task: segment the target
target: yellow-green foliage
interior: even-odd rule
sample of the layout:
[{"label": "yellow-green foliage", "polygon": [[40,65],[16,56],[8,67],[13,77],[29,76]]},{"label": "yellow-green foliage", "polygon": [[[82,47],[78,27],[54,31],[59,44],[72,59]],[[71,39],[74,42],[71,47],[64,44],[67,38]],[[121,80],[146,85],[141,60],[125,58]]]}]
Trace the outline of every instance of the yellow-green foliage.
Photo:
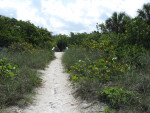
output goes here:
[{"label": "yellow-green foliage", "polygon": [[106,54],[107,53],[112,54],[113,53],[116,46],[117,45],[113,45],[111,40],[103,40],[99,42],[94,40],[90,40],[89,42],[89,40],[85,40],[83,43],[82,47],[89,49],[91,51],[103,50]]},{"label": "yellow-green foliage", "polygon": [[35,50],[32,45],[33,44],[30,44],[26,42],[15,42],[13,43],[9,46],[8,47],[6,50],[6,51],[11,52],[22,52],[20,53],[30,52],[31,53],[35,51]]},{"label": "yellow-green foliage", "polygon": [[113,57],[113,58],[110,57],[106,59],[100,59],[93,62],[89,60],[91,59],[85,59],[85,61],[80,60],[74,65],[70,67],[70,72],[74,73],[78,73],[76,74],[71,76],[71,80],[76,81],[80,81],[80,79],[84,79],[84,80],[88,79],[92,79],[95,78],[100,80],[98,81],[104,82],[109,81],[111,80],[113,76],[119,76],[119,75],[124,73],[128,70],[130,70],[130,66],[129,68],[128,64],[121,64],[117,62],[117,57]]}]

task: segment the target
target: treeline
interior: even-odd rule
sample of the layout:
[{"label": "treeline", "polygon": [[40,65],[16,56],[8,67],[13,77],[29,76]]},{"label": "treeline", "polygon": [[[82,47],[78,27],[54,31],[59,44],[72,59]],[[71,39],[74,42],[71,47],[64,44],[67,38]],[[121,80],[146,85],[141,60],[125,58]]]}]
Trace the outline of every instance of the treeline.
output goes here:
[{"label": "treeline", "polygon": [[52,37],[52,33],[47,30],[48,29],[38,27],[33,24],[29,21],[21,21],[23,20],[18,21],[17,19],[13,18],[11,18],[0,15],[0,47],[7,47],[13,43],[16,43],[21,42],[19,43],[25,42],[33,45],[34,47],[49,48],[52,46],[53,39]]},{"label": "treeline", "polygon": [[[99,42],[105,38],[106,37],[104,36],[109,34],[109,39],[110,37],[112,41],[113,40],[119,41],[119,45],[123,45],[127,44],[134,45],[139,45],[147,49],[149,49],[150,47],[150,11],[149,13],[150,7],[150,3],[146,3],[148,4],[144,4],[142,9],[140,9],[137,11],[138,15],[134,18],[132,18],[127,14],[124,12],[119,12],[121,13],[114,12],[111,17],[110,17],[103,23],[98,24],[96,25],[97,31],[93,31],[93,32],[89,34],[85,32],[86,33],[75,33],[71,32],[70,35],[71,36],[66,36],[66,39],[65,39],[69,46],[79,46],[83,45],[84,42],[88,40],[93,40]],[[60,37],[63,35],[57,35]],[[111,36],[110,34],[111,32]],[[113,37],[112,35],[113,33]]]}]

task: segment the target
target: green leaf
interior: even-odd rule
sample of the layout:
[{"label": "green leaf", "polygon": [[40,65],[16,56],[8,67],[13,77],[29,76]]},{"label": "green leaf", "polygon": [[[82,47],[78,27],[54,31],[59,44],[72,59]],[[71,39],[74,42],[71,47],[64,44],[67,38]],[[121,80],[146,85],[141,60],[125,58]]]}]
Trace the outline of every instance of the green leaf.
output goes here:
[{"label": "green leaf", "polygon": [[14,77],[15,74],[12,72],[8,73],[10,74],[10,77]]}]

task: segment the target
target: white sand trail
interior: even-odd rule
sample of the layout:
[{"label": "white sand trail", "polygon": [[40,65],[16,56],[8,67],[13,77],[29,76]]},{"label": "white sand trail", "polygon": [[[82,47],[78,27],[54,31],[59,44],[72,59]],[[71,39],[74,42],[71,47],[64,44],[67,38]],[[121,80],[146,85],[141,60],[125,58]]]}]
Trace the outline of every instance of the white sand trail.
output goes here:
[{"label": "white sand trail", "polygon": [[43,80],[42,86],[36,89],[37,94],[36,95],[33,100],[33,102],[23,109],[13,106],[15,107],[12,107],[8,108],[6,112],[3,113],[99,113],[104,111],[105,105],[102,103],[92,104],[94,103],[87,103],[86,101],[82,101],[79,99],[75,99],[72,94],[71,92],[73,91],[71,85],[70,81],[68,80],[69,76],[68,73],[65,72],[63,66],[61,62],[61,58],[63,54],[63,52],[57,52],[55,53],[56,59],[51,62],[45,70],[39,72],[42,72],[42,76],[41,77]]},{"label": "white sand trail", "polygon": [[61,62],[61,58],[63,54],[62,52],[57,52],[55,53],[56,59],[51,62],[46,70],[43,71],[43,75],[45,76],[42,76],[43,82],[43,86],[40,88],[38,88],[37,96],[36,96],[34,101],[32,105],[24,110],[25,113],[79,113],[78,105],[77,102],[71,94],[70,82],[68,80],[68,74],[64,72],[64,70]]}]

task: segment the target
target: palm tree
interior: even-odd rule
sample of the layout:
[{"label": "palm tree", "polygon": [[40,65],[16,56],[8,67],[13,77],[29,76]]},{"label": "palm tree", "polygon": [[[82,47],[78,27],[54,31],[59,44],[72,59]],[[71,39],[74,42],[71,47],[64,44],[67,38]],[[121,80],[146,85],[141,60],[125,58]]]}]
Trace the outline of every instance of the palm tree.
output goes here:
[{"label": "palm tree", "polygon": [[138,12],[138,16],[142,19],[146,21],[149,26],[150,24],[150,3],[145,4],[143,5],[143,9],[139,9]]},{"label": "palm tree", "polygon": [[127,14],[126,16],[126,13],[122,12],[118,14],[116,13],[118,12],[114,12],[111,18],[108,18],[105,23],[106,23],[106,27],[109,31],[114,32],[118,33],[116,34],[120,33],[124,33],[125,31],[125,26],[128,21],[129,19],[130,21],[130,18]]}]

